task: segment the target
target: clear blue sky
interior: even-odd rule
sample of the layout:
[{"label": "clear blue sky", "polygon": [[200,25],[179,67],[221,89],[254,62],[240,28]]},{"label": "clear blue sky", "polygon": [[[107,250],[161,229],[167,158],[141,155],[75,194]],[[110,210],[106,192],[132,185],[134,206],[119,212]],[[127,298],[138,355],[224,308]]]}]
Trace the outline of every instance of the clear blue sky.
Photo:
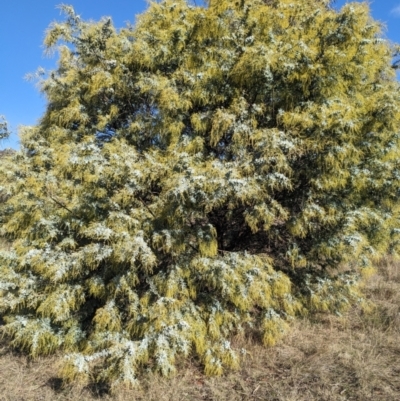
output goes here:
[{"label": "clear blue sky", "polygon": [[[147,7],[145,0],[38,0],[5,0],[2,4],[0,15],[0,47],[1,51],[0,74],[0,115],[4,114],[9,123],[12,133],[11,138],[0,144],[0,149],[7,147],[18,147],[17,129],[19,125],[34,125],[45,110],[45,100],[33,83],[23,79],[27,73],[33,72],[40,66],[46,69],[54,69],[56,62],[56,55],[52,58],[46,58],[43,54],[42,42],[44,37],[44,32],[52,21],[62,19],[60,11],[55,7],[62,2],[73,5],[76,11],[85,20],[97,20],[104,16],[111,16],[115,26],[119,28],[125,26],[126,22],[134,23],[136,15],[143,12]],[[400,42],[400,0],[375,0],[370,3],[373,17],[385,23],[387,27],[386,35],[391,41]],[[334,7],[340,8],[347,0],[337,0]]]}]

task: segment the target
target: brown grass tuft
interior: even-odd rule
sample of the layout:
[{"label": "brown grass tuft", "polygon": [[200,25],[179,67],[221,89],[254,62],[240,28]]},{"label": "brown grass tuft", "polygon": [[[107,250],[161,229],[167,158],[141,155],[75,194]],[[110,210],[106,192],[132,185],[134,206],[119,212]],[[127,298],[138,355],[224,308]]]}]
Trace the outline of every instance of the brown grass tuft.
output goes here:
[{"label": "brown grass tuft", "polygon": [[67,401],[74,400],[89,401],[100,400],[181,401],[185,400],[230,401],[339,401],[343,400],[376,401],[400,400],[400,263],[387,258],[378,265],[378,273],[366,280],[365,289],[367,297],[374,306],[368,311],[355,307],[343,318],[324,314],[293,322],[291,330],[277,346],[266,349],[250,340],[236,339],[235,346],[246,348],[249,352],[238,371],[229,373],[220,378],[205,378],[195,361],[184,362],[179,374],[175,378],[168,380],[150,374],[144,378],[142,390],[122,390],[112,396],[106,387],[101,385],[89,387],[70,386],[64,387],[56,372],[57,358],[44,358],[33,362],[24,356],[9,349],[5,343],[0,344],[0,401]]}]

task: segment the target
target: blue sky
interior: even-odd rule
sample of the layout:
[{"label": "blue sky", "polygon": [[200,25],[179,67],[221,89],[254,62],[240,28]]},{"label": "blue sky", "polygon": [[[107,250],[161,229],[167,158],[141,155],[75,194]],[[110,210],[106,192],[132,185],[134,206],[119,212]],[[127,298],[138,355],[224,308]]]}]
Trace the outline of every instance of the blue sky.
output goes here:
[{"label": "blue sky", "polygon": [[[39,66],[48,69],[54,68],[56,63],[56,55],[51,58],[44,57],[42,43],[45,31],[51,22],[62,18],[60,11],[56,6],[64,1],[58,0],[15,0],[3,2],[0,15],[0,47],[1,51],[0,74],[0,115],[5,115],[12,131],[12,137],[0,144],[0,149],[7,147],[18,148],[18,138],[17,133],[19,125],[34,125],[43,113],[45,109],[45,100],[33,83],[25,80],[24,76],[29,73],[34,72]],[[85,20],[98,20],[103,16],[111,16],[115,26],[119,28],[125,26],[127,21],[134,23],[136,15],[146,10],[147,4],[145,0],[64,0],[65,3],[73,6],[78,14]],[[375,0],[370,3],[373,17],[385,23],[387,28],[385,34],[391,41],[400,42],[400,0]],[[335,7],[339,8],[348,1],[344,0],[335,1]]]}]

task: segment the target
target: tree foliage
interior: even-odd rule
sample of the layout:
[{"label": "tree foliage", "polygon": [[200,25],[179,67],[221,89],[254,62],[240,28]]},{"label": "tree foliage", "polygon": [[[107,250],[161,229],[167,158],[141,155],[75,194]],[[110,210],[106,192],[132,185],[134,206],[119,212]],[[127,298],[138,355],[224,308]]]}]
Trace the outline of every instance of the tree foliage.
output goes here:
[{"label": "tree foliage", "polygon": [[8,138],[9,136],[8,124],[4,116],[0,115],[0,141],[3,139]]},{"label": "tree foliage", "polygon": [[49,27],[45,40],[46,49],[59,51],[59,67],[39,81],[47,100],[47,108],[39,124],[21,132],[22,149],[2,167],[1,189],[10,195],[0,206],[1,233],[13,246],[0,254],[0,311],[5,323],[2,328],[14,346],[27,350],[33,357],[58,351],[67,354],[62,372],[66,379],[103,380],[115,385],[123,383],[135,386],[142,370],[149,368],[166,375],[173,373],[179,356],[196,355],[208,374],[221,374],[225,369],[238,367],[240,353],[230,342],[235,335],[258,331],[265,345],[273,345],[294,315],[316,311],[340,312],[361,297],[358,278],[385,252],[397,253],[398,235],[400,92],[391,63],[395,49],[381,35],[380,25],[372,20],[366,3],[349,3],[338,12],[325,0],[214,0],[205,7],[195,7],[182,0],[152,2],[136,24],[117,31],[109,18],[96,22],[83,22],[70,6],[63,6],[66,19]]}]

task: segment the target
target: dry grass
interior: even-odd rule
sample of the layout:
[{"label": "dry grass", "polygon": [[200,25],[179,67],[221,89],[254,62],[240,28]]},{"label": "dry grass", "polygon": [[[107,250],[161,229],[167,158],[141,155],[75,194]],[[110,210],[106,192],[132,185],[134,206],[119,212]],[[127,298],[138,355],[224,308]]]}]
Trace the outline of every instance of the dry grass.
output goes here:
[{"label": "dry grass", "polygon": [[133,391],[123,390],[112,397],[103,386],[94,387],[62,386],[56,370],[57,358],[49,358],[31,362],[24,356],[8,349],[5,344],[0,345],[0,401],[99,400],[184,401],[210,400],[249,401],[339,401],[343,400],[378,401],[391,401],[400,400],[400,263],[395,263],[387,259],[380,264],[378,274],[370,278],[366,284],[366,292],[369,299],[375,303],[375,308],[367,313],[355,308],[345,318],[323,315],[295,322],[289,334],[275,347],[266,349],[256,344],[243,344],[251,352],[244,361],[240,371],[228,374],[220,378],[205,378],[194,362],[188,362],[175,378],[168,380],[153,376],[146,377],[142,389]]}]

